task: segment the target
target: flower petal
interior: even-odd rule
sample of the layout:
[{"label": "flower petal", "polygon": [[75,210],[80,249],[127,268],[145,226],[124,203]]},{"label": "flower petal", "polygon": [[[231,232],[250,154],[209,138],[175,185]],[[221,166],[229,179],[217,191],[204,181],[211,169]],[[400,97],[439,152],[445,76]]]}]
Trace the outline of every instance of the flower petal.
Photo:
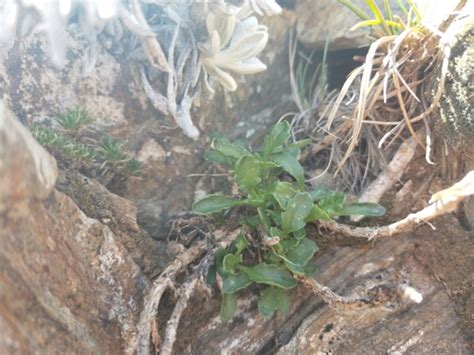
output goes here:
[{"label": "flower petal", "polygon": [[235,63],[231,65],[226,66],[225,68],[231,70],[236,73],[246,75],[261,72],[267,69],[267,66],[259,59],[255,57],[254,57],[247,60]]}]

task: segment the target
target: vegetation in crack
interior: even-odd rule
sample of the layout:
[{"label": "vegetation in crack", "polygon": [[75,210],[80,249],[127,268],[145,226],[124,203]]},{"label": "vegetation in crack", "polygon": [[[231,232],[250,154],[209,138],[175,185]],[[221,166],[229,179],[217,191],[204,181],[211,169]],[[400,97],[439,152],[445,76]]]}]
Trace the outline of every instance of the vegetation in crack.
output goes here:
[{"label": "vegetation in crack", "polygon": [[287,312],[290,306],[288,291],[297,285],[296,277],[307,277],[315,273],[316,269],[311,261],[319,248],[315,241],[311,239],[306,230],[307,224],[320,220],[329,220],[336,217],[352,215],[381,216],[386,210],[378,204],[348,202],[344,193],[333,191],[323,187],[306,191],[303,168],[298,159],[301,148],[310,142],[304,140],[290,143],[290,125],[285,120],[272,127],[265,138],[262,148],[253,152],[239,142],[232,142],[224,137],[214,138],[210,151],[205,154],[207,160],[224,166],[229,169],[234,182],[239,186],[239,196],[225,196],[221,194],[211,194],[195,202],[192,209],[197,213],[204,214],[224,213],[233,207],[241,208],[241,232],[229,248],[216,251],[214,263],[208,274],[208,282],[213,284],[219,276],[223,282],[223,297],[221,309],[221,319],[225,321],[230,320],[236,309],[237,293],[253,284],[260,284],[264,287],[261,292],[258,307],[261,313],[266,316],[272,315],[274,311]]},{"label": "vegetation in crack", "polygon": [[126,177],[135,176],[140,176],[141,172],[140,162],[136,159],[131,157],[126,151],[125,146],[109,136],[104,136],[98,143],[93,137],[92,131],[90,133],[89,125],[94,122],[93,116],[86,110],[80,107],[77,107],[68,109],[55,120],[57,124],[57,128],[49,127],[37,124],[32,127],[31,131],[36,140],[55,156],[62,167],[80,170],[89,176],[98,178],[105,186],[115,175],[122,175]]}]

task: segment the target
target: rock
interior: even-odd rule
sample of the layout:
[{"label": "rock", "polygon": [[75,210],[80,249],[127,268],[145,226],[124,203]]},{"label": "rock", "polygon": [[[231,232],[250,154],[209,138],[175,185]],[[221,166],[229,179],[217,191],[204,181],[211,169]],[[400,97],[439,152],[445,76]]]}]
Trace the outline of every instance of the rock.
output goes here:
[{"label": "rock", "polygon": [[[51,192],[54,186],[58,173],[55,160],[35,141],[26,128],[16,121],[12,114],[7,108],[4,102],[0,101],[0,156],[1,160],[0,169],[0,215],[6,215],[10,218],[28,216],[30,211],[28,204],[30,201],[41,200],[47,197]],[[11,179],[12,173],[16,174],[23,179]],[[10,152],[16,152],[14,155]]]},{"label": "rock", "polygon": [[[328,36],[331,42],[330,50],[352,48],[356,48],[362,46],[370,45],[370,39],[368,38],[369,30],[365,29],[360,29],[356,31],[350,31],[350,28],[357,24],[361,20],[353,12],[336,1],[330,0],[322,0],[318,1],[306,0],[297,0],[295,11],[297,20],[296,25],[296,29],[298,38],[304,45],[315,48],[324,48]],[[365,0],[353,0],[352,3],[365,10],[367,9]]]},{"label": "rock", "polygon": [[[323,49],[327,40],[328,36],[330,40],[330,50],[337,50],[351,48],[356,48],[369,45],[374,41],[369,37],[370,31],[368,28],[362,28],[355,31],[349,30],[362,20],[350,10],[337,1],[331,0],[321,0],[317,1],[309,0],[296,0],[296,4],[295,11],[297,20],[296,23],[296,29],[298,38],[306,47]],[[460,1],[456,0],[444,1],[436,6],[432,6],[432,2],[428,0],[413,0],[422,14],[423,23],[431,27],[436,27],[457,5]],[[372,18],[374,17],[369,9],[365,0],[351,0],[350,2],[361,9]],[[396,0],[389,0],[393,14],[405,19],[407,17],[399,9]],[[474,9],[474,2],[468,0],[468,6],[470,10]],[[382,1],[376,1],[380,8],[383,9],[383,5]],[[408,7],[407,2],[403,1],[404,5]]]},{"label": "rock", "polygon": [[69,197],[53,189],[57,172],[55,162],[44,149],[37,144],[27,130],[2,108],[0,119],[0,207],[0,238],[2,245],[0,252],[0,330],[0,353],[18,354],[33,353],[122,353],[122,346],[133,336],[143,294],[149,286],[149,281],[140,268],[132,259],[120,240],[109,227],[81,212]]},{"label": "rock", "polygon": [[[257,314],[256,298],[247,293],[241,296],[238,313],[232,322],[222,325],[218,319],[216,312],[206,313],[199,304],[194,305],[193,309],[201,309],[199,317],[210,317],[211,321],[200,326],[188,345],[180,344],[177,353],[271,353],[286,354],[347,353],[356,354],[401,352],[420,353],[445,353],[468,354],[473,327],[472,318],[469,314],[469,297],[474,275],[474,266],[470,252],[474,244],[471,237],[453,220],[454,216],[447,216],[435,221],[436,234],[427,226],[422,227],[411,235],[400,236],[379,240],[374,245],[365,243],[347,246],[332,246],[316,254],[317,280],[343,295],[361,296],[368,291],[386,295],[388,302],[380,306],[358,310],[337,312],[329,308],[320,298],[310,294],[300,286],[289,294],[292,304],[289,314],[265,318]],[[187,315],[197,327],[195,311]],[[182,324],[192,322],[184,318]],[[184,332],[181,339],[186,339]],[[456,297],[452,292],[458,292]]]},{"label": "rock", "polygon": [[201,132],[201,139],[196,142],[185,137],[170,117],[166,117],[152,106],[143,90],[135,80],[133,62],[124,59],[124,53],[100,49],[96,67],[84,74],[82,63],[89,42],[74,24],[70,25],[66,34],[68,46],[65,66],[60,70],[52,64],[48,54],[48,44],[43,34],[37,31],[19,41],[7,43],[1,48],[0,73],[0,93],[20,121],[30,126],[35,122],[54,126],[56,117],[67,109],[77,106],[88,110],[95,119],[88,132],[88,137],[98,142],[107,135],[121,142],[130,154],[142,161],[143,175],[141,179],[130,179],[124,188],[113,189],[113,192],[134,202],[139,208],[139,221],[145,221],[144,225],[157,239],[166,237],[165,227],[169,217],[183,211],[189,210],[194,198],[194,185],[198,180],[187,176],[193,173],[202,173],[205,167],[201,156],[210,142],[209,135],[219,131],[231,138],[243,137],[253,141],[259,140],[262,131],[286,112],[292,103],[288,71],[280,69],[288,67],[287,32],[295,20],[293,11],[285,11],[280,15],[261,19],[269,29],[269,42],[259,58],[268,66],[267,71],[254,75],[236,77],[240,85],[235,92],[227,92],[217,85],[214,97],[208,97],[208,92],[204,91],[205,100],[201,100],[201,106],[192,108],[193,119]]}]

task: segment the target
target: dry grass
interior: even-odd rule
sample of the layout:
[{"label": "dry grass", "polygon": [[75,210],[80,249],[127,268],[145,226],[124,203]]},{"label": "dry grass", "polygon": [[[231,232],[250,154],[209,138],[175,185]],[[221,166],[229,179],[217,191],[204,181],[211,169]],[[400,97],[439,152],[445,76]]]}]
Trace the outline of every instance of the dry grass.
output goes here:
[{"label": "dry grass", "polygon": [[[451,17],[437,29],[429,28],[419,25],[409,27],[401,22],[401,30],[394,34],[380,35],[370,46],[365,58],[355,58],[363,62],[349,75],[339,93],[328,93],[324,99],[310,109],[301,106],[301,99],[296,100],[300,111],[293,121],[294,133],[311,137],[315,144],[303,154],[303,159],[314,159],[316,155],[320,165],[322,160],[327,165],[322,169],[338,175],[338,180],[345,189],[358,193],[367,185],[370,176],[376,177],[392,158],[400,145],[411,136],[425,152],[426,161],[432,165],[432,147],[435,143],[432,132],[435,121],[432,114],[436,109],[443,93],[450,53],[450,49],[441,29],[447,30],[455,17]],[[298,93],[299,82],[293,73],[291,82],[294,95]],[[295,59],[290,57],[291,72],[295,71]],[[417,130],[427,133],[420,137],[416,134]],[[295,50],[290,50],[290,55],[295,55]],[[462,1],[457,9],[462,8]]]}]

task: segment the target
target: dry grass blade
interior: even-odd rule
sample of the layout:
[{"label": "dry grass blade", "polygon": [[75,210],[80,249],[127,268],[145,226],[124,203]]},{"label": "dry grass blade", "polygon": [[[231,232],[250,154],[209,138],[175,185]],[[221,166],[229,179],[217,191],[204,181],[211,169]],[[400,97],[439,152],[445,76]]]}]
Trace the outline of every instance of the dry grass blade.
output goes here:
[{"label": "dry grass blade", "polygon": [[412,125],[406,109],[402,94],[401,93],[401,88],[396,74],[394,74],[393,77],[393,81],[395,85],[400,109],[401,109],[407,127],[410,133],[416,142],[422,147],[426,150],[425,146],[424,145],[418,137]]}]

